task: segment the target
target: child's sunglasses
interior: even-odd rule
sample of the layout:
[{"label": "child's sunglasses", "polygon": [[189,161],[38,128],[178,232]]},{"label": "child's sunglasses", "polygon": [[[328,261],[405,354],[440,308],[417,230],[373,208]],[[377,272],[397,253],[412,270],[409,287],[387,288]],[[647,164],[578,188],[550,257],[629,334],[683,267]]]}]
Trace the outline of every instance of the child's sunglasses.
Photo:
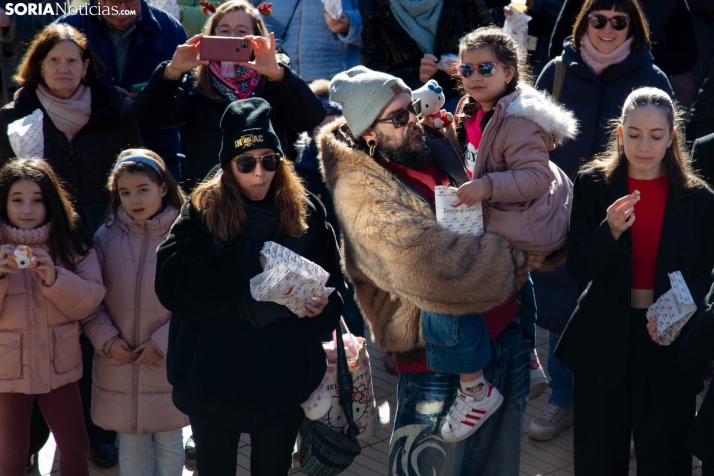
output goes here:
[{"label": "child's sunglasses", "polygon": [[421,104],[419,99],[417,99],[408,106],[407,108],[396,111],[387,117],[376,121],[375,124],[383,122],[389,122],[391,121],[395,129],[401,128],[409,124],[410,114],[413,114],[418,117],[421,113]]},{"label": "child's sunglasses", "polygon": [[609,18],[603,15],[590,13],[588,16],[588,19],[591,26],[595,29],[603,29],[609,21],[613,29],[617,31],[621,31],[625,29],[628,25],[630,18],[625,15],[619,15]]},{"label": "child's sunglasses", "polygon": [[235,161],[238,172],[245,174],[253,172],[256,167],[258,161],[260,161],[263,168],[266,172],[275,172],[283,159],[281,155],[276,153],[271,153],[262,156],[242,155],[237,156],[234,160]]},{"label": "child's sunglasses", "polygon": [[507,65],[502,63],[490,62],[484,62],[477,64],[472,64],[464,63],[457,65],[457,69],[459,74],[462,78],[468,78],[473,74],[474,70],[478,70],[479,74],[484,77],[490,77],[494,72],[496,66],[501,66],[505,68]]}]

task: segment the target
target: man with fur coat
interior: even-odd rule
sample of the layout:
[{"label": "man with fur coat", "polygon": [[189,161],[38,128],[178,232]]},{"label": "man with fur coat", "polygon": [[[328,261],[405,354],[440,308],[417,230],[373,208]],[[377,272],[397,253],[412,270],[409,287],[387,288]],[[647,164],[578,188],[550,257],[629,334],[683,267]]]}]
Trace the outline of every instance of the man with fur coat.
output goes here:
[{"label": "man with fur coat", "polygon": [[[518,474],[521,436],[529,385],[529,344],[519,323],[519,305],[514,296],[514,279],[517,269],[532,270],[543,260],[509,248],[507,240],[491,232],[480,236],[456,234],[437,225],[434,207],[434,188],[437,184],[458,186],[468,180],[455,139],[420,125],[412,107],[411,91],[401,79],[359,66],[335,76],[330,85],[330,99],[342,104],[344,117],[322,128],[318,138],[325,181],[332,194],[342,233],[346,271],[354,285],[357,300],[379,348],[392,352],[400,373],[397,410],[389,455],[390,475],[433,474],[443,476],[463,474],[496,475]],[[484,370],[487,378],[504,393],[504,404],[474,435],[458,443],[447,443],[438,436],[459,384],[457,375],[430,372],[425,365],[425,345],[421,328],[421,310],[452,315],[483,313],[492,339],[491,360]],[[521,290],[521,308],[535,311],[532,285],[529,280]]]}]

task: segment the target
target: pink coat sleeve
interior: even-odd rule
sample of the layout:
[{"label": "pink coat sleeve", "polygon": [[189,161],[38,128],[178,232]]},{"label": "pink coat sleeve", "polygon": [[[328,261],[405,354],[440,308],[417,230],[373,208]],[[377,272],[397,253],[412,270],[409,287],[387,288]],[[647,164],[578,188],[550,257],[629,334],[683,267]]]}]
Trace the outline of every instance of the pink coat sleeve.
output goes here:
[{"label": "pink coat sleeve", "polygon": [[106,292],[103,282],[101,270],[95,251],[92,249],[80,260],[76,264],[76,272],[71,272],[62,267],[57,266],[56,282],[50,286],[41,286],[41,293],[56,306],[58,310],[70,320],[79,320],[87,318],[94,312],[102,301]]}]

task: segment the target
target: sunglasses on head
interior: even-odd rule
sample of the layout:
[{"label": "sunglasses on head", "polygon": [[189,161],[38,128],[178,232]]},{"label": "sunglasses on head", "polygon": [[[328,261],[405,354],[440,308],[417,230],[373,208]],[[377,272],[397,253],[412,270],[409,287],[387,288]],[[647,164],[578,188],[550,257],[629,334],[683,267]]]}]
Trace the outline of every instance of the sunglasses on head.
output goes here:
[{"label": "sunglasses on head", "polygon": [[463,78],[467,78],[471,76],[476,69],[480,75],[484,77],[490,77],[494,72],[496,66],[501,66],[505,68],[508,66],[502,63],[490,62],[483,62],[478,64],[473,64],[463,63],[458,65],[457,68],[459,75]]},{"label": "sunglasses on head", "polygon": [[396,111],[385,118],[375,121],[375,124],[385,122],[389,122],[391,121],[395,129],[401,128],[409,124],[410,114],[413,114],[418,117],[421,113],[421,104],[419,99],[417,99],[408,106],[407,108]]},{"label": "sunglasses on head", "polygon": [[609,18],[603,15],[597,14],[589,14],[588,16],[589,24],[595,29],[603,29],[609,21],[613,29],[617,31],[621,31],[625,29],[628,25],[630,19],[629,16],[623,15],[619,15]]},{"label": "sunglasses on head", "polygon": [[238,172],[245,174],[253,172],[259,160],[265,172],[275,172],[283,159],[281,155],[276,153],[271,153],[260,156],[244,155],[239,155],[234,159]]}]

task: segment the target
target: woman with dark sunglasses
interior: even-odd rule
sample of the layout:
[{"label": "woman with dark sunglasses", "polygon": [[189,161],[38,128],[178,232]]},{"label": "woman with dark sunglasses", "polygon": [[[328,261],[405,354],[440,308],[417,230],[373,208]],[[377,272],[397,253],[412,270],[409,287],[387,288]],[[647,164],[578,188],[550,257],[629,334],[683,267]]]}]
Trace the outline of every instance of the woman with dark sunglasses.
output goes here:
[{"label": "woman with dark sunglasses", "polygon": [[[237,454],[241,433],[251,434],[251,474],[284,476],[290,468],[293,447],[304,413],[300,406],[323,379],[327,367],[320,336],[334,330],[341,314],[346,286],[340,267],[341,259],[333,229],[326,221],[326,210],[315,196],[306,191],[289,162],[284,160],[280,142],[269,120],[270,104],[261,98],[232,102],[221,119],[222,141],[220,156],[221,169],[197,187],[158,252],[155,290],[162,304],[173,313],[169,337],[168,374],[174,386],[173,400],[177,408],[189,416],[195,442],[198,470],[202,476],[235,474]],[[277,242],[322,267],[331,275],[326,285],[336,289],[328,298],[316,298],[304,307],[305,318],[301,319],[286,307],[272,302],[257,302],[250,294],[250,279],[263,272],[264,261],[259,252],[267,241]]]},{"label": "woman with dark sunglasses", "polygon": [[[648,25],[638,0],[585,0],[572,30],[573,40],[563,49],[562,62],[565,71],[558,102],[574,113],[580,124],[579,134],[576,138],[550,152],[550,159],[573,179],[579,167],[591,160],[594,155],[605,151],[607,143],[607,125],[619,116],[626,98],[633,90],[651,85],[672,95],[672,89],[665,74],[654,64],[650,49]],[[551,392],[546,410],[529,425],[529,437],[539,440],[550,440],[572,425],[573,413],[573,375],[552,353],[575,307],[581,290],[562,268],[552,273],[533,273],[538,310],[538,325],[548,330],[551,350],[548,360]],[[553,94],[559,59],[547,64],[536,82],[536,88]]]}]

